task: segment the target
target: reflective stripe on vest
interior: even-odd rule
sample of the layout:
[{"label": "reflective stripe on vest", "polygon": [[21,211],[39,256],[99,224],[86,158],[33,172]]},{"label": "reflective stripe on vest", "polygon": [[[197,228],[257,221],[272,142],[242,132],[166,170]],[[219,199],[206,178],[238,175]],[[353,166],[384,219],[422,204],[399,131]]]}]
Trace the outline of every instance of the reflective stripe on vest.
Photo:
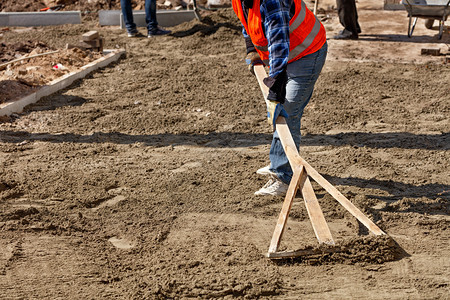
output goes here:
[{"label": "reflective stripe on vest", "polygon": [[[310,13],[314,19],[310,18],[311,22],[314,20],[314,25],[308,27],[312,29],[305,38],[297,45],[289,51],[288,61],[290,62],[303,53],[307,48],[311,46],[318,35],[322,26],[319,20],[310,12],[309,13],[305,3],[301,0],[291,0],[295,3],[296,7],[300,6],[300,10],[298,11],[298,8],[295,9],[298,13],[294,20],[290,20],[289,32],[290,36],[296,35],[295,30],[302,26],[306,18],[306,14]],[[252,39],[254,45],[258,52],[264,52],[259,54],[267,66],[269,63],[268,54],[268,46],[264,46],[256,45],[255,42],[259,38],[261,41],[261,36],[257,37],[253,37],[251,33],[248,29],[247,32]],[[243,14],[241,0],[233,0],[234,4],[235,11],[238,16],[244,24],[248,26],[247,22],[242,21],[246,21],[244,16],[239,14]],[[261,26],[261,31],[262,33],[263,24],[257,24]],[[260,4],[260,1],[255,1],[255,4]],[[267,40],[263,35],[262,38],[266,39],[266,43],[267,45]]]},{"label": "reflective stripe on vest", "polygon": [[[320,30],[321,26],[321,25],[317,18],[315,18],[315,22],[313,27],[311,31],[301,44],[297,46],[289,52],[288,61],[295,58],[296,57],[308,48],[312,43],[316,37]],[[303,0],[302,3],[303,5]]]},{"label": "reflective stripe on vest", "polygon": [[296,18],[289,27],[289,33],[292,34],[294,30],[298,28],[304,20],[306,16],[306,6],[304,2],[302,0],[301,2],[301,9],[297,17]]},{"label": "reflective stripe on vest", "polygon": [[[306,7],[305,3],[301,0],[301,9],[297,17],[296,18],[289,27],[289,34],[292,34],[294,30],[298,28],[304,20],[306,16]],[[312,33],[315,32],[314,34],[307,45],[305,46],[303,50],[307,48],[311,43],[314,39],[316,34],[319,32],[320,28],[320,23],[317,30],[315,30],[317,25],[317,18],[316,21],[312,31],[311,32],[305,40],[309,38]],[[266,46],[256,46],[255,44],[255,48],[261,51],[268,51],[268,47]],[[295,57],[296,56],[292,57],[289,56],[289,60]],[[301,53],[300,51],[298,54]],[[303,44],[305,43],[304,41]]]}]

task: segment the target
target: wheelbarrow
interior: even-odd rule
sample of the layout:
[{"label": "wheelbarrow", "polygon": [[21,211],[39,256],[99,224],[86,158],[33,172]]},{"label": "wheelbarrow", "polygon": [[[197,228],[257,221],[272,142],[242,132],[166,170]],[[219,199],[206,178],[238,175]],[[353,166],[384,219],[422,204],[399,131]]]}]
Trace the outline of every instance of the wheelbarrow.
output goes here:
[{"label": "wheelbarrow", "polygon": [[[439,34],[438,38],[441,39],[443,34],[444,27],[444,23],[447,19],[450,12],[449,3],[450,5],[450,0],[402,0],[402,4],[404,5],[409,17],[408,32],[408,37],[411,37],[418,19],[419,18],[423,18],[427,19],[426,24],[426,28],[431,28],[430,21],[439,20]],[[414,21],[411,20],[415,17]]]}]

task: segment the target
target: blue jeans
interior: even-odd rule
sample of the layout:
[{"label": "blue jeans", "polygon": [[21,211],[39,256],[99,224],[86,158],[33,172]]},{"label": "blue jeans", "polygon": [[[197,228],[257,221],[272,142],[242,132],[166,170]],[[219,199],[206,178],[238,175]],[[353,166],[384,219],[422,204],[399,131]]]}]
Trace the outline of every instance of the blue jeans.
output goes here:
[{"label": "blue jeans", "polygon": [[[125,25],[127,32],[136,32],[136,24],[134,23],[131,2],[131,0],[121,0],[120,2]],[[156,11],[156,0],[145,0],[145,12],[146,16],[147,30],[150,31],[157,28],[158,22],[157,24]]]},{"label": "blue jeans", "polygon": [[[298,60],[288,64],[287,69],[288,80],[286,86],[286,98],[283,107],[289,116],[286,120],[291,134],[298,150],[299,148],[301,136],[300,130],[302,117],[304,109],[309,102],[313,92],[315,83],[318,78],[326,59],[327,53],[327,42],[321,49]],[[285,183],[289,184],[291,180],[293,173],[287,157],[285,153],[277,132],[275,130],[273,137],[269,156],[271,161],[270,170],[277,174],[278,178]]]}]

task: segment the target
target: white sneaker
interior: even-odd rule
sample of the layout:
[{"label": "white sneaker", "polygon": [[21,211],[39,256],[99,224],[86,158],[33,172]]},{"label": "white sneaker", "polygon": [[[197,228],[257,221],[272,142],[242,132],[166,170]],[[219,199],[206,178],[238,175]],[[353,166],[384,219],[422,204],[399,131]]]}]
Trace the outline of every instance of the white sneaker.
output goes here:
[{"label": "white sneaker", "polygon": [[264,195],[281,196],[285,196],[289,186],[277,178],[272,177],[261,189],[256,192],[255,191],[255,195]]},{"label": "white sneaker", "polygon": [[276,173],[272,172],[270,169],[270,164],[266,166],[257,170],[256,173],[260,175],[269,176],[276,176]]}]

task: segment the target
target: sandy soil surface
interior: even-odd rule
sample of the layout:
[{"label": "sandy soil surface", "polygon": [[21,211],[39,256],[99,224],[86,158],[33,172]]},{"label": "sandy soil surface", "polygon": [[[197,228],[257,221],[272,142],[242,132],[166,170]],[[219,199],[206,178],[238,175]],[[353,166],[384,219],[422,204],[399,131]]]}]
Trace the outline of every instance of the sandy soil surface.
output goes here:
[{"label": "sandy soil surface", "polygon": [[[78,25],[12,30],[4,33],[2,41],[40,40],[55,48],[77,40],[81,33],[97,28],[106,39],[106,48],[127,48],[126,58],[29,107],[22,113],[3,119],[0,124],[0,299],[93,299],[242,298],[315,299],[447,299],[450,292],[449,231],[450,196],[449,67],[444,63],[445,55],[437,57],[420,56],[420,48],[432,46],[447,51],[448,33],[439,42],[436,29],[428,30],[418,23],[416,37],[405,39],[407,22],[406,12],[385,12],[368,0],[359,3],[363,34],[358,41],[329,41],[329,57],[303,118],[301,155],[392,238],[375,238],[329,195],[317,185],[313,185],[335,240],[347,251],[273,263],[265,257],[283,199],[278,197],[257,197],[252,194],[268,180],[255,174],[257,169],[267,164],[271,131],[265,120],[265,107],[256,80],[247,70],[244,61],[244,46],[238,22],[230,11],[225,10],[173,28],[173,35],[151,39],[130,39],[117,27],[98,28],[94,22]],[[281,249],[299,249],[317,245],[302,199],[298,196],[292,210]],[[325,24],[330,37],[340,29],[335,15],[330,12]],[[379,25],[382,20],[392,22],[393,26]]]}]

